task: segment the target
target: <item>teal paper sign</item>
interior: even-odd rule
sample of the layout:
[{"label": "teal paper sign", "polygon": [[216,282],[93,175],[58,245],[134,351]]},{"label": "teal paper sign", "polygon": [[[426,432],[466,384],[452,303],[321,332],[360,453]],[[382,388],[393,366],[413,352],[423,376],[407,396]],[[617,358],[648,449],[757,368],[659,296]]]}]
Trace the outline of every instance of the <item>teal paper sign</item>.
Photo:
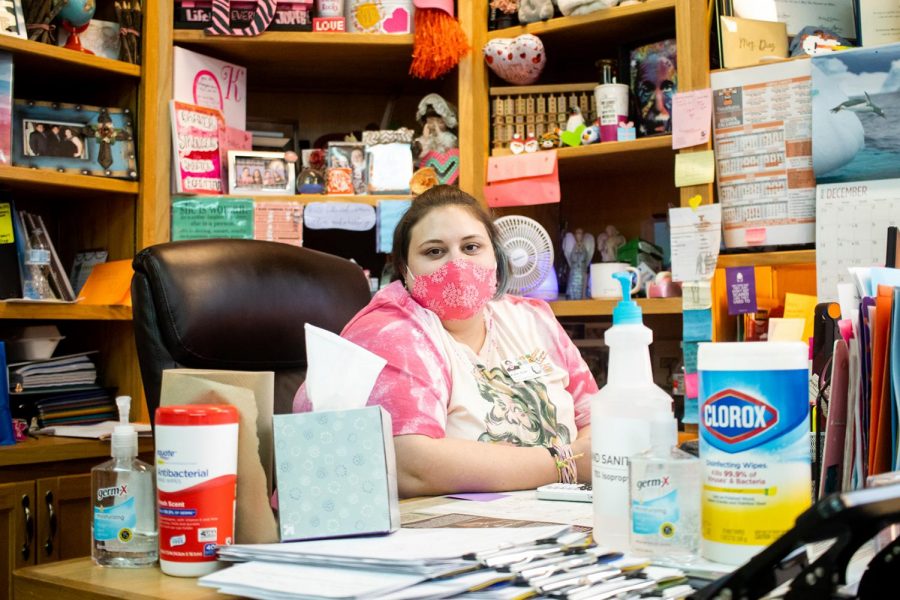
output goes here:
[{"label": "teal paper sign", "polygon": [[251,198],[236,198],[219,197],[215,198],[181,198],[173,200],[171,211],[171,241],[198,239],[223,238],[253,239],[254,229],[254,204]]}]

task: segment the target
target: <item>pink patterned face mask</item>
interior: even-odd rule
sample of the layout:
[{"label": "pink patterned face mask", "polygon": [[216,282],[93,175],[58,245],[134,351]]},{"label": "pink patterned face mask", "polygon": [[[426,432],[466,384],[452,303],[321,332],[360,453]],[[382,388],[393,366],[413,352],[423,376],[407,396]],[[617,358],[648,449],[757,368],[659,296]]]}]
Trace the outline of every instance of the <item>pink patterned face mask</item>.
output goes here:
[{"label": "pink patterned face mask", "polygon": [[496,267],[486,268],[464,259],[456,259],[446,263],[433,273],[416,277],[407,269],[413,280],[411,295],[420,305],[434,312],[442,321],[468,319],[478,313],[495,294],[497,286]]}]

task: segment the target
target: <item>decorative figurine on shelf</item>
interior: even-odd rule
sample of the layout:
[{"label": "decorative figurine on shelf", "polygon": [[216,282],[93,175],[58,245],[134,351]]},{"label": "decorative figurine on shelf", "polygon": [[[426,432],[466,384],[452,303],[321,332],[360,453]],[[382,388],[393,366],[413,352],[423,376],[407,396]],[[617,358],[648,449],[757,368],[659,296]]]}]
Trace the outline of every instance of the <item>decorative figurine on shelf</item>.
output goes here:
[{"label": "decorative figurine on shelf", "polygon": [[455,107],[437,94],[432,93],[425,96],[419,103],[416,117],[423,127],[421,136],[414,140],[414,156],[417,156],[416,168],[430,167],[435,170],[440,184],[455,184],[459,174],[459,156],[458,139],[453,131],[457,126],[457,115]]},{"label": "decorative figurine on shelf", "polygon": [[325,152],[319,148],[308,153],[304,150],[304,165],[296,180],[296,189],[299,194],[322,194],[325,190],[325,178],[324,174],[325,162]]},{"label": "decorative figurine on shelf", "polygon": [[534,132],[529,131],[524,144],[524,149],[525,153],[533,153],[539,150],[538,140],[535,136]]},{"label": "decorative figurine on shelf", "polygon": [[539,144],[541,149],[544,150],[554,149],[560,146],[560,138],[558,129],[553,129],[555,130],[546,132],[541,135]]},{"label": "decorative figurine on shelf", "polygon": [[93,52],[83,47],[78,34],[82,33],[87,29],[96,9],[95,0],[64,0],[63,5],[58,14],[61,20],[63,28],[70,34],[67,42],[65,48],[72,50],[90,54],[94,54]]},{"label": "decorative figurine on shelf", "polygon": [[431,188],[439,184],[437,175],[433,168],[429,167],[424,167],[415,171],[410,181],[410,190],[412,195],[419,195]]},{"label": "decorative figurine on shelf", "polygon": [[490,16],[489,29],[501,29],[514,26],[518,24],[518,19],[517,15],[518,9],[518,0],[491,0],[489,4],[490,10]]},{"label": "decorative figurine on shelf", "polygon": [[566,298],[572,300],[577,300],[586,298],[588,278],[587,274],[595,249],[595,241],[593,235],[585,232],[580,228],[576,228],[574,232],[565,233],[562,243],[563,252],[569,265],[569,274],[566,289]]},{"label": "decorative figurine on shelf", "polygon": [[598,234],[597,239],[597,244],[601,257],[602,262],[615,262],[617,259],[617,252],[620,247],[625,244],[626,240],[624,236],[618,231],[616,227],[612,225],[608,225],[603,233]]},{"label": "decorative figurine on shelf", "polygon": [[499,77],[505,81],[514,85],[530,85],[537,81],[546,63],[546,53],[542,42],[539,37],[532,34],[523,34],[513,38],[495,38],[488,41],[482,49],[484,59],[490,69]]},{"label": "decorative figurine on shelf", "polygon": [[569,116],[566,125],[566,129],[560,133],[561,145],[570,146],[577,146],[581,145],[581,136],[585,128],[583,114],[578,106],[573,106],[569,108]]},{"label": "decorative figurine on shelf", "polygon": [[581,136],[581,145],[588,145],[600,142],[600,124],[599,119],[594,121],[591,125],[584,129]]},{"label": "decorative figurine on shelf", "polygon": [[516,155],[520,154],[524,152],[524,143],[521,134],[517,133],[514,133],[509,143],[509,149],[512,154]]}]

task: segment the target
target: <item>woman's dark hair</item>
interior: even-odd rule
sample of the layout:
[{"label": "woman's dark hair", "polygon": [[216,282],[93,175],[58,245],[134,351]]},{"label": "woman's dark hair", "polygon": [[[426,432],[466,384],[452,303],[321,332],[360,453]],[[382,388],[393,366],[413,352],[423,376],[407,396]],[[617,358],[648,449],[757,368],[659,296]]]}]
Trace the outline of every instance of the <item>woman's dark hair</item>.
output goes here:
[{"label": "woman's dark hair", "polygon": [[439,185],[429,189],[414,199],[411,206],[398,223],[394,231],[392,259],[396,279],[403,279],[407,269],[409,248],[411,240],[411,231],[416,224],[434,209],[450,206],[458,206],[463,208],[484,225],[497,260],[497,292],[494,298],[499,298],[506,292],[509,281],[510,271],[508,260],[500,242],[499,234],[490,216],[474,197],[454,186],[446,185]]}]

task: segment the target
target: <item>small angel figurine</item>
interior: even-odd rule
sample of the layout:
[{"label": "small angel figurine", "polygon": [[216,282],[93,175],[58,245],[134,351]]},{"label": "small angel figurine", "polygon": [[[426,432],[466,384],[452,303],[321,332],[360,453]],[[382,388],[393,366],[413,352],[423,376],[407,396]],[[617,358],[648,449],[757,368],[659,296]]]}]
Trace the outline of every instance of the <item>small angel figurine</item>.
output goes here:
[{"label": "small angel figurine", "polygon": [[587,272],[595,250],[595,240],[592,234],[584,232],[580,227],[573,232],[567,232],[563,238],[562,243],[563,253],[569,265],[569,274],[566,292],[566,297],[571,300],[585,299],[588,279]]},{"label": "small angel figurine", "polygon": [[618,248],[625,244],[626,240],[624,236],[618,231],[616,227],[612,225],[608,225],[603,233],[598,234],[597,239],[597,244],[601,257],[602,262],[615,262],[617,258],[617,252]]}]

